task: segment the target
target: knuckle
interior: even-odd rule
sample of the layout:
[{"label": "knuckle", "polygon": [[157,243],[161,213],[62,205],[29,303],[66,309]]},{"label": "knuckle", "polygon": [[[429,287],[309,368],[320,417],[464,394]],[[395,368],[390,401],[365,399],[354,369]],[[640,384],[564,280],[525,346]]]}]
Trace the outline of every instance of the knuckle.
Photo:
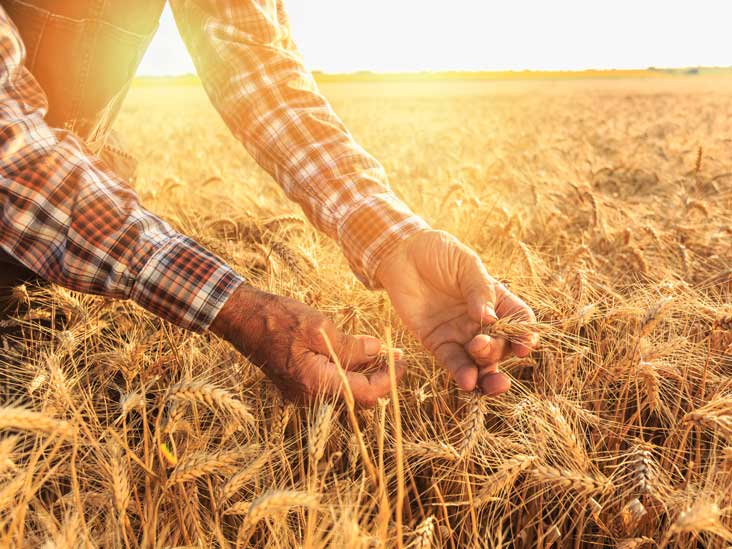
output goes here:
[{"label": "knuckle", "polygon": [[329,321],[323,318],[316,318],[309,321],[306,326],[303,334],[311,345],[316,348],[325,348],[326,337],[332,346],[334,344],[331,331]]},{"label": "knuckle", "polygon": [[358,341],[354,338],[346,336],[343,339],[340,349],[340,358],[343,362],[342,366],[346,368],[354,363],[358,360],[359,345]]},{"label": "knuckle", "polygon": [[319,335],[323,332],[328,333],[330,326],[329,321],[325,318],[318,315],[313,315],[309,320],[307,325],[308,331],[314,334],[319,334]]},{"label": "knuckle", "polygon": [[367,395],[361,395],[358,401],[362,407],[371,408],[375,406],[377,402],[378,398],[375,394],[369,394]]}]

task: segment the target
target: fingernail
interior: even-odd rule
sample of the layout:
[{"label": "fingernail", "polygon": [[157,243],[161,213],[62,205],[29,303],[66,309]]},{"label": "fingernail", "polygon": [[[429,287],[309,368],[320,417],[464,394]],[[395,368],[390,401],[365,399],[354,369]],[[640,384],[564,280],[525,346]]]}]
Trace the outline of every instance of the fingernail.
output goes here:
[{"label": "fingernail", "polygon": [[494,309],[491,305],[485,304],[483,310],[484,308],[484,317],[488,317],[493,320],[498,320],[497,314],[496,313]]},{"label": "fingernail", "polygon": [[374,356],[378,355],[381,349],[381,342],[377,339],[367,339],[364,343],[364,350],[368,356]]}]

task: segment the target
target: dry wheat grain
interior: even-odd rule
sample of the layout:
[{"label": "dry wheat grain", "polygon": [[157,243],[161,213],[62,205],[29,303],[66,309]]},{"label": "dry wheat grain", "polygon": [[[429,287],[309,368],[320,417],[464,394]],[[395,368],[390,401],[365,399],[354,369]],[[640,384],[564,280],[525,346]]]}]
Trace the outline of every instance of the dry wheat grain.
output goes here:
[{"label": "dry wheat grain", "polygon": [[311,461],[315,465],[322,459],[333,425],[334,408],[332,404],[326,403],[321,405],[316,416],[309,429],[308,434],[308,449]]},{"label": "dry wheat grain", "polygon": [[168,479],[168,486],[195,480],[205,475],[218,474],[223,474],[233,469],[235,465],[245,454],[241,451],[231,451],[227,452],[211,453],[206,452],[191,454],[178,458],[176,467]]},{"label": "dry wheat grain", "polygon": [[435,527],[436,520],[434,516],[430,515],[421,522],[418,525],[415,529],[413,538],[408,547],[415,549],[429,549],[433,547]]},{"label": "dry wheat grain", "polygon": [[254,417],[248,407],[241,401],[237,399],[226,390],[204,382],[180,382],[171,386],[167,392],[167,398],[174,400],[184,400],[204,403],[214,409],[219,409],[224,411],[245,424],[251,425],[255,422]]},{"label": "dry wheat grain", "polygon": [[227,509],[226,514],[245,514],[245,520],[244,524],[250,526],[254,525],[264,518],[271,515],[286,512],[295,507],[317,508],[318,504],[318,499],[317,495],[311,493],[295,490],[271,490],[265,492],[251,502],[241,502],[232,506]]},{"label": "dry wheat grain", "polygon": [[71,424],[65,421],[54,419],[45,414],[18,407],[8,406],[0,407],[0,430],[9,429],[39,432],[67,437],[72,436],[74,432]]}]

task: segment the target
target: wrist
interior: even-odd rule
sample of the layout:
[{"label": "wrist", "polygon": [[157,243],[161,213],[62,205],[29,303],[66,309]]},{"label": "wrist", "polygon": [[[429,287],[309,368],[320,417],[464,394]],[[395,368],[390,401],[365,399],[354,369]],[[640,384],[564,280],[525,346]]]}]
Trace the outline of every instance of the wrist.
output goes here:
[{"label": "wrist", "polygon": [[400,268],[408,258],[408,252],[411,241],[420,233],[415,233],[399,241],[385,253],[379,262],[374,273],[374,278],[378,285],[388,291],[388,289],[398,275]]},{"label": "wrist", "polygon": [[277,297],[242,283],[229,298],[209,327],[211,332],[231,343],[241,351],[250,352],[258,347],[264,335],[265,329],[264,323],[258,320],[265,318],[264,312],[268,304]]}]

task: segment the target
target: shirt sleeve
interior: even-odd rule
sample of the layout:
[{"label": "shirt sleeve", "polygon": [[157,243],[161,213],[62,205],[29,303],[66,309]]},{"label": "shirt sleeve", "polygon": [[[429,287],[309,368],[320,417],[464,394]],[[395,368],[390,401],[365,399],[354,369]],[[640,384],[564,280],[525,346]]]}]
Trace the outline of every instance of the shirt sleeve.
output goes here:
[{"label": "shirt sleeve", "polygon": [[289,198],[297,202],[314,225],[339,243],[357,277],[369,287],[377,287],[374,275],[380,261],[397,243],[429,226],[391,192],[383,167],[355,141],[318,89],[291,38],[289,22],[281,0],[170,0],[174,15],[209,97],[233,133],[244,145],[259,164],[275,178]]},{"label": "shirt sleeve", "polygon": [[43,278],[74,290],[117,298],[130,298],[148,310],[182,327],[198,331],[208,327],[229,296],[242,281],[227,265],[189,238],[176,232],[166,223],[141,207],[133,190],[87,150],[73,133],[48,127],[44,120],[48,104],[44,92],[24,65],[25,50],[17,29],[0,6],[0,248]]}]

